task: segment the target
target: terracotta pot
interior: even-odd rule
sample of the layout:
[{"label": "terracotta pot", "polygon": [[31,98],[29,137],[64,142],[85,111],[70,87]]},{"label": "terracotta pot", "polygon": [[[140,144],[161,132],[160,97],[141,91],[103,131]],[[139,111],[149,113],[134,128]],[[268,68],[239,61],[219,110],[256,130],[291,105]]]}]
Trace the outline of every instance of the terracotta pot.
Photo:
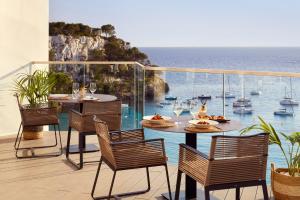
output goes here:
[{"label": "terracotta pot", "polygon": [[39,139],[43,137],[43,126],[27,126],[23,128],[23,139],[26,140],[34,140]]},{"label": "terracotta pot", "polygon": [[283,174],[288,172],[288,168],[278,168],[276,169],[274,164],[272,162],[271,167],[271,184],[275,200],[300,200],[300,177],[294,177],[287,175]]}]

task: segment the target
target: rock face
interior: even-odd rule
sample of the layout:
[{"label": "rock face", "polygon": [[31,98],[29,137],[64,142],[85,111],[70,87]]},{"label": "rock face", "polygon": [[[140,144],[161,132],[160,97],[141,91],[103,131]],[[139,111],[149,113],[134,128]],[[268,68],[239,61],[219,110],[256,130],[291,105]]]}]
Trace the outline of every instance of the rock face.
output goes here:
[{"label": "rock face", "polygon": [[88,60],[88,52],[91,50],[103,50],[104,48],[105,41],[102,37],[98,35],[94,37],[89,37],[83,36],[77,37],[61,35],[56,35],[58,36],[50,36],[49,39],[49,50],[51,50],[54,52],[55,60],[58,61],[84,61]]}]

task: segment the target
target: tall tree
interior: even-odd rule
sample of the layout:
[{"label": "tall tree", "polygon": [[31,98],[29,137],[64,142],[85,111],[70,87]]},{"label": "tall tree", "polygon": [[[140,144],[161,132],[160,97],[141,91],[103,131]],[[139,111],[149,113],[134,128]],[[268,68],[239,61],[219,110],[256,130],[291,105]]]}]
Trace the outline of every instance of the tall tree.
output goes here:
[{"label": "tall tree", "polygon": [[105,32],[106,37],[113,36],[116,32],[115,31],[115,27],[114,26],[110,24],[106,24],[106,25],[101,26],[101,30],[104,34]]}]

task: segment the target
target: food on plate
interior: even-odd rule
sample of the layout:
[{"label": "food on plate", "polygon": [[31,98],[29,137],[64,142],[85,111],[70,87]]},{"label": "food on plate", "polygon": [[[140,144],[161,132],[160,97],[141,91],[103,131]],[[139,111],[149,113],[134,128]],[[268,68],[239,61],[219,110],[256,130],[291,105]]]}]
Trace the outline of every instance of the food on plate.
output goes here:
[{"label": "food on plate", "polygon": [[223,116],[216,116],[212,115],[211,117],[210,115],[210,120],[225,120],[225,117]]},{"label": "food on plate", "polygon": [[210,116],[206,115],[198,115],[198,118],[201,119],[210,119]]},{"label": "food on plate", "polygon": [[156,114],[150,119],[153,120],[163,120],[163,117],[161,115],[157,114]]},{"label": "food on plate", "polygon": [[205,121],[200,121],[196,124],[207,125],[211,124],[210,123]]}]

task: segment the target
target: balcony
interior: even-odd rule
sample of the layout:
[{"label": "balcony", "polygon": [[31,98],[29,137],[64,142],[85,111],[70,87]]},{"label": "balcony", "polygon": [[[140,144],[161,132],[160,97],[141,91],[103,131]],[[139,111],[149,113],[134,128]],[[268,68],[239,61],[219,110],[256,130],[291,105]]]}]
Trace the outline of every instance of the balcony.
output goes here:
[{"label": "balcony", "polygon": [[[54,93],[72,93],[72,81],[88,86],[91,81],[97,82],[97,93],[101,93],[115,95],[122,100],[122,129],[140,128],[142,116],[157,113],[173,117],[172,98],[177,98],[185,108],[182,116],[189,116],[190,108],[189,101],[193,100],[199,108],[202,101],[205,99],[209,115],[222,115],[229,119],[240,121],[243,127],[254,124],[257,120],[257,116],[261,116],[281,131],[292,132],[299,130],[299,108],[295,105],[288,105],[280,101],[286,97],[291,98],[296,101],[300,89],[294,86],[299,84],[300,73],[250,71],[222,70],[203,69],[146,67],[136,62],[32,62],[0,79],[3,87],[8,88],[2,92],[11,92],[9,88],[11,83],[7,81],[15,78],[20,73],[30,73],[38,69],[45,69],[67,75],[55,89]],[[89,199],[94,177],[96,172],[97,164],[93,163],[85,165],[82,170],[76,171],[65,160],[65,156],[43,159],[16,160],[13,148],[15,136],[2,136],[0,140],[1,162],[1,189],[4,199]],[[179,133],[169,133],[145,129],[146,138],[165,138],[172,191],[175,191],[178,156],[178,143],[184,143],[184,135]],[[145,174],[143,170],[134,170],[127,172],[120,172],[114,187],[116,192],[127,192],[142,189],[146,186]],[[163,167],[151,168],[150,175],[152,186],[150,192],[142,195],[134,196],[124,199],[162,199],[161,194],[168,192]],[[284,160],[278,148],[270,145],[268,163],[267,180],[270,185],[270,162],[274,162],[278,165],[284,165]],[[112,174],[108,168],[104,167],[102,179],[98,180],[100,187],[96,190],[96,194],[104,194],[108,189]],[[260,187],[250,187],[241,190],[241,199],[262,199],[263,195]],[[208,153],[212,134],[202,134],[198,136],[197,148],[204,152]],[[62,112],[60,118],[64,147],[66,143],[66,133],[68,121],[66,112],[71,108],[60,104]],[[235,199],[235,190],[231,189],[211,192],[211,199]],[[53,129],[49,127],[45,132],[44,138],[36,141],[25,141],[24,145],[51,143],[49,136]],[[239,98],[250,99],[251,105],[240,106],[235,103]],[[85,155],[86,160],[99,160],[100,152]],[[95,135],[87,138],[87,143],[98,143]],[[199,191],[198,196],[204,199],[203,188],[198,184]],[[221,134],[232,135],[239,135],[239,130]],[[289,114],[274,114],[278,109]],[[76,135],[71,142],[76,143]],[[27,151],[23,154],[30,154],[33,152]],[[5,105],[4,99],[0,104]],[[272,197],[270,187],[269,192]]]}]

